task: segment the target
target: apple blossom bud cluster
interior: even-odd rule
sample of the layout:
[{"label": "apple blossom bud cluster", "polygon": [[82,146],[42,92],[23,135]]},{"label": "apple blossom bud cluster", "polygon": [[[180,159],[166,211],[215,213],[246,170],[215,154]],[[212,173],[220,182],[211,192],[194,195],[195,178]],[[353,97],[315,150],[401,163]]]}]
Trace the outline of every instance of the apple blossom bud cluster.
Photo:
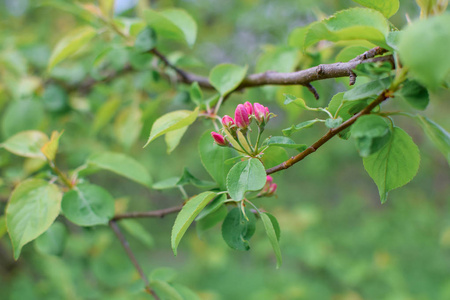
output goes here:
[{"label": "apple blossom bud cluster", "polygon": [[[258,103],[252,104],[248,101],[243,104],[237,105],[234,115],[234,120],[231,116],[225,115],[221,121],[223,127],[220,132],[210,132],[215,142],[220,146],[230,146],[234,148],[238,151],[246,154],[252,156],[259,154],[258,149],[259,145],[258,144],[259,138],[270,118],[276,116],[270,112],[268,108]],[[258,131],[257,144],[253,146],[249,142],[249,128],[252,122],[254,119],[258,127]]]},{"label": "apple blossom bud cluster", "polygon": [[263,188],[259,194],[257,195],[260,197],[268,197],[273,196],[276,191],[277,187],[277,183],[273,183],[273,178],[269,175],[267,175],[266,180],[266,182]]}]

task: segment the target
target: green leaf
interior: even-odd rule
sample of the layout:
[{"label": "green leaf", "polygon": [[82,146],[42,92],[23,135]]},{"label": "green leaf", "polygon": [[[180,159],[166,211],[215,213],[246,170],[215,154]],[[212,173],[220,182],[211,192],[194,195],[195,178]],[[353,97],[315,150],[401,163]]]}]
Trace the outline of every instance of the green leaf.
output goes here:
[{"label": "green leaf", "polygon": [[156,46],[156,39],[157,39],[155,30],[154,29],[150,27],[146,27],[140,32],[136,38],[134,46],[136,50],[140,52],[144,52],[148,51],[152,49]]},{"label": "green leaf", "polygon": [[23,131],[11,137],[4,142],[0,146],[4,148],[8,151],[17,155],[26,157],[37,158],[45,160],[45,155],[41,152],[41,148],[49,141],[49,138],[43,133],[39,131]]},{"label": "green leaf", "polygon": [[343,98],[344,100],[351,101],[359,100],[369,98],[375,97],[380,94],[383,90],[388,89],[390,85],[392,80],[389,76],[383,79],[371,81],[367,83],[358,85],[352,89],[344,93]]},{"label": "green leaf", "polygon": [[223,96],[236,89],[245,77],[247,70],[248,66],[242,67],[237,65],[229,64],[221,64],[214,67],[211,71],[209,75],[209,81],[218,92]]},{"label": "green leaf", "polygon": [[284,148],[275,146],[270,146],[270,147],[265,150],[264,149],[264,154],[262,157],[262,161],[264,165],[265,168],[270,168],[280,164],[289,159],[289,158],[288,154]]},{"label": "green leaf", "polygon": [[279,47],[274,47],[267,50],[260,56],[256,65],[256,72],[261,73],[265,71],[288,72],[294,71],[299,59],[299,50],[295,48],[291,47],[283,46],[277,46]]},{"label": "green leaf", "polygon": [[35,240],[34,245],[35,249],[41,253],[44,254],[59,256],[64,252],[65,245],[67,238],[68,232],[66,228],[62,223],[58,222],[54,222],[46,232],[45,232]]},{"label": "green leaf", "polygon": [[401,33],[398,49],[401,61],[404,66],[408,67],[413,76],[421,83],[429,88],[436,89],[447,78],[450,70],[450,59],[449,55],[450,43],[450,13],[446,13],[442,15],[433,17],[415,22]]},{"label": "green leaf", "polygon": [[179,182],[180,178],[178,177],[173,177],[163,180],[159,181],[153,184],[152,188],[157,190],[161,190],[174,188],[177,187],[177,182]]},{"label": "green leaf", "polygon": [[176,130],[182,128],[191,124],[195,121],[198,115],[198,107],[194,111],[180,110],[168,113],[162,116],[155,121],[152,127],[149,138],[147,142],[144,146],[145,147],[151,142],[158,137],[168,132]]},{"label": "green leaf", "polygon": [[103,224],[107,224],[110,219],[114,216],[114,199],[106,190],[96,185],[90,184],[78,184],[75,188],[64,194],[61,207],[64,214],[69,220],[78,225],[83,226],[91,226]]},{"label": "green leaf", "polygon": [[296,149],[300,152],[306,149],[308,145],[304,144],[298,144],[296,143],[291,139],[287,137],[281,136],[273,136],[272,138],[271,136],[267,142],[267,145],[272,146],[277,146],[285,148],[292,148]]},{"label": "green leaf", "polygon": [[320,108],[312,108],[306,105],[306,103],[304,99],[296,97],[296,96],[288,94],[283,94],[283,95],[285,98],[284,105],[287,105],[293,103],[303,109],[311,111],[320,111]]},{"label": "green leaf", "polygon": [[138,138],[141,131],[143,125],[141,120],[142,116],[142,112],[138,107],[133,105],[129,107],[122,110],[116,118],[114,124],[114,133],[115,137],[124,147],[128,149],[135,143]]},{"label": "green leaf", "polygon": [[356,146],[359,152],[360,156],[366,157],[376,152],[382,148],[390,139],[390,127],[385,118],[379,116],[373,115],[365,115],[358,118],[356,122],[352,125],[351,130],[351,136],[355,138]]},{"label": "green leaf", "polygon": [[165,136],[165,140],[167,147],[167,153],[170,154],[179,144],[182,138],[187,130],[189,126],[186,126],[179,129],[167,132]]},{"label": "green leaf", "polygon": [[52,70],[54,66],[76,52],[90,41],[96,34],[96,30],[91,27],[82,27],[74,30],[69,33],[62,39],[58,42],[53,51],[49,60],[48,67],[48,71]]},{"label": "green leaf", "polygon": [[134,181],[139,183],[145,186],[150,187],[152,182],[150,175],[146,169],[139,162],[133,158],[127,155],[119,153],[109,152],[102,152],[97,154],[91,155],[86,162],[90,165],[101,169],[110,171]]},{"label": "green leaf", "polygon": [[207,189],[216,187],[216,183],[209,181],[204,181],[197,178],[190,173],[187,168],[184,168],[183,173],[181,177],[176,184],[178,186],[182,186],[184,185],[191,184],[197,187]]},{"label": "green leaf", "polygon": [[407,101],[410,105],[416,109],[421,110],[425,110],[428,105],[429,101],[429,94],[426,88],[425,88],[416,81],[407,80],[403,84],[402,88],[395,93],[395,95]]},{"label": "green leaf", "polygon": [[197,34],[197,25],[195,21],[186,11],[179,9],[168,9],[158,12],[151,10],[145,10],[143,13],[143,17],[147,23],[149,25],[155,30],[158,35],[169,39],[184,40],[191,47],[194,45]]},{"label": "green leaf", "polygon": [[110,122],[114,115],[117,111],[122,101],[118,98],[112,98],[103,104],[98,110],[95,116],[92,129],[94,133],[96,133],[107,124]]},{"label": "green leaf", "polygon": [[203,102],[203,94],[201,89],[197,81],[193,83],[192,83],[189,90],[189,94],[192,101],[198,106],[200,106]]},{"label": "green leaf", "polygon": [[335,128],[342,124],[343,120],[341,117],[336,117],[338,118],[329,118],[325,120],[325,124],[329,129]]},{"label": "green leaf", "polygon": [[304,47],[305,48],[322,40],[327,40],[335,42],[349,40],[366,40],[384,48],[390,49],[386,42],[386,37],[389,32],[389,24],[386,18],[379,12],[375,10],[364,8],[352,8],[350,9],[341,11],[327,19],[313,23],[309,27],[305,38]]},{"label": "green leaf", "polygon": [[1,125],[2,129],[3,136],[6,138],[10,137],[22,131],[38,129],[43,121],[44,119],[44,111],[43,104],[38,101],[30,99],[24,99],[22,100],[12,101],[7,107],[2,117]]},{"label": "green leaf", "polygon": [[222,236],[224,240],[230,248],[237,250],[243,251],[247,251],[250,249],[249,242],[250,239],[253,235],[256,229],[256,219],[253,213],[246,209],[246,218],[242,213],[241,209],[236,207],[231,210],[226,217],[222,225]]},{"label": "green leaf", "polygon": [[283,129],[282,131],[284,135],[289,136],[296,132],[297,132],[306,128],[308,128],[318,122],[324,122],[324,120],[319,119],[315,118],[317,119],[310,120],[300,123],[296,125],[293,125],[289,128]]},{"label": "green leaf", "polygon": [[371,0],[353,0],[353,1],[362,5],[366,7],[374,9],[379,11],[387,18],[391,17],[392,16],[398,11],[399,7],[399,0],[379,0],[375,1]]},{"label": "green leaf", "polygon": [[246,191],[256,191],[262,189],[265,184],[266,180],[266,173],[263,164],[259,160],[255,158],[251,158],[251,159],[244,161],[239,162],[232,167],[229,172],[227,176],[227,189],[231,197],[235,201],[240,201],[244,198]]},{"label": "green leaf", "polygon": [[53,161],[55,158],[59,145],[59,140],[63,132],[60,133],[56,131],[53,131],[50,140],[42,146],[41,151],[49,161]]},{"label": "green leaf", "polygon": [[158,280],[170,283],[172,283],[178,275],[176,270],[172,268],[166,267],[162,267],[153,270],[150,275],[149,278],[150,281]]},{"label": "green leaf", "polygon": [[210,214],[213,213],[222,207],[224,203],[227,199],[227,195],[226,194],[222,194],[218,196],[207,206],[206,206],[196,218],[196,221],[200,221],[202,219],[206,217]]},{"label": "green leaf", "polygon": [[207,230],[213,227],[219,223],[224,220],[227,215],[228,211],[226,207],[222,205],[217,208],[218,209],[210,213],[201,219],[197,221],[196,226],[197,234],[200,236]]},{"label": "green leaf", "polygon": [[450,166],[450,133],[433,121],[426,117],[418,115],[417,118],[425,133],[442,153],[446,159]]},{"label": "green leaf", "polygon": [[140,223],[135,220],[131,219],[124,219],[120,221],[120,223],[129,234],[146,246],[150,248],[154,247],[155,242],[152,236]]},{"label": "green leaf", "polygon": [[[275,217],[270,217],[268,213],[261,213],[260,216],[263,223],[267,235],[274,251],[277,259],[277,268],[281,267],[282,261],[281,252],[278,241],[279,241],[279,233],[277,237],[276,229],[274,228],[278,228],[278,233],[279,231],[279,227],[278,222],[277,222]],[[275,225],[274,223],[275,220]]]},{"label": "green leaf", "polygon": [[173,286],[168,283],[164,281],[158,280],[152,280],[150,283],[150,287],[154,290],[161,300],[184,300],[183,298]]},{"label": "green leaf", "polygon": [[304,47],[304,42],[306,34],[308,30],[308,27],[298,27],[291,31],[288,38],[288,45],[292,47],[296,47],[298,49],[303,49]]},{"label": "green leaf", "polygon": [[14,258],[17,260],[24,245],[38,237],[48,229],[60,213],[62,194],[60,190],[55,184],[51,184],[44,180],[40,179],[29,179],[19,184],[12,193],[6,208],[6,221],[8,232],[10,236],[14,252]]},{"label": "green leaf", "polygon": [[175,256],[177,255],[177,248],[180,241],[187,229],[196,217],[201,211],[217,194],[213,192],[203,192],[187,201],[178,215],[172,228],[171,241],[172,248]]},{"label": "green leaf", "polygon": [[183,298],[185,300],[200,300],[199,296],[191,290],[185,286],[177,283],[173,284],[173,286]]},{"label": "green leaf", "polygon": [[371,49],[368,47],[356,45],[352,45],[344,48],[338,53],[335,59],[335,62],[347,62],[361,54]]},{"label": "green leaf", "polygon": [[201,137],[199,143],[199,151],[201,160],[203,165],[208,172],[211,176],[217,183],[223,191],[226,187],[226,177],[229,171],[233,165],[231,163],[227,163],[228,160],[233,157],[233,151],[228,147],[221,147],[215,144],[211,136],[210,131],[206,131]]},{"label": "green leaf", "polygon": [[354,73],[358,76],[365,76],[370,78],[373,80],[379,80],[384,78],[385,77],[390,75],[392,70],[392,66],[390,62],[380,62],[366,63],[358,64],[353,70]]},{"label": "green leaf", "polygon": [[417,172],[419,167],[420,159],[419,149],[408,134],[398,127],[395,126],[390,139],[387,143],[381,150],[363,159],[365,169],[372,178],[378,187],[381,201],[383,204],[387,199],[387,195],[389,191],[402,186],[406,184],[413,179]]},{"label": "green leaf", "polygon": [[7,233],[6,221],[6,217],[7,216],[3,215],[1,216],[0,217],[0,238],[2,238],[5,233]]}]

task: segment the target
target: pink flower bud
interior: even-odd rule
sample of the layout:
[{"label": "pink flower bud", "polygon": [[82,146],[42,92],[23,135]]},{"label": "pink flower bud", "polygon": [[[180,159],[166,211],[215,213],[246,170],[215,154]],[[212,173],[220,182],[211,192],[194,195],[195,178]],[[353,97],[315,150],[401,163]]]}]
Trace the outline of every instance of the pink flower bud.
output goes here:
[{"label": "pink flower bud", "polygon": [[266,112],[266,108],[262,105],[258,103],[254,103],[254,111],[255,117],[258,122],[258,123],[262,123],[265,119]]},{"label": "pink flower bud", "polygon": [[276,183],[272,183],[269,187],[267,194],[267,196],[272,196],[275,192],[277,188],[277,184]]},{"label": "pink flower bud", "polygon": [[218,133],[213,131],[211,134],[215,142],[220,146],[228,146],[228,142],[227,141],[222,135]]},{"label": "pink flower bud", "polygon": [[249,115],[251,115],[253,112],[253,107],[251,103],[247,101],[247,102],[244,103],[244,105],[247,110]]},{"label": "pink flower bud", "polygon": [[247,110],[243,104],[239,104],[236,109],[235,112],[235,122],[238,128],[242,129],[246,129],[249,125],[250,124],[248,111]]},{"label": "pink flower bud", "polygon": [[267,175],[266,180],[266,184],[270,184],[269,185],[273,182],[273,178],[269,175]]},{"label": "pink flower bud", "polygon": [[225,115],[222,119],[222,123],[225,128],[229,128],[235,124],[233,118],[227,115]]}]

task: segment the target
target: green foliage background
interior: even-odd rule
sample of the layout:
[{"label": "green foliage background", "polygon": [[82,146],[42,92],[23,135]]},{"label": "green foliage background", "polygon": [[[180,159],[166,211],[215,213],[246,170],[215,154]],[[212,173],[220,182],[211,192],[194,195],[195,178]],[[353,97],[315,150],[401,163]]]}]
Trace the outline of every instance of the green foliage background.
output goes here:
[{"label": "green foliage background", "polygon": [[[137,238],[126,233],[131,245],[148,276],[172,277],[171,267],[177,275],[173,282],[187,286],[203,299],[347,299],[450,299],[450,223],[449,214],[450,176],[447,161],[431,144],[419,127],[399,117],[394,120],[411,135],[422,152],[419,174],[406,187],[390,192],[390,201],[381,206],[376,186],[366,173],[353,143],[334,139],[300,164],[273,177],[278,186],[277,197],[260,200],[259,204],[278,217],[282,231],[280,243],[284,264],[278,270],[271,246],[259,223],[249,252],[238,252],[227,247],[220,234],[220,227],[216,226],[199,237],[192,226],[178,247],[178,256],[174,257],[170,245],[170,233],[175,214],[159,219],[136,220],[149,232]],[[60,84],[43,85],[51,76],[68,86],[81,81],[90,71],[94,60],[107,46],[100,39],[92,41],[76,57],[55,67],[50,76],[46,69],[51,50],[60,38],[83,21],[71,14],[50,6],[35,7],[33,0],[24,12],[15,16],[9,0],[0,4],[0,107],[1,141],[22,130],[37,129],[49,133],[53,130],[64,130],[57,159],[62,169],[73,169],[81,165],[91,153],[106,151],[124,152],[138,159],[157,181],[182,174],[184,165],[200,179],[210,180],[200,161],[197,149],[200,136],[208,128],[204,120],[197,121],[184,136],[179,147],[168,156],[163,140],[159,139],[143,150],[153,121],[164,112],[189,108],[188,88],[182,85],[172,88],[166,80],[155,80],[154,74],[142,70],[105,84],[98,84],[90,93],[68,94]],[[142,293],[142,283],[110,228],[103,226],[88,228],[76,227],[60,216],[59,220],[67,225],[70,233],[61,256],[41,255],[37,241],[25,246],[21,258],[14,263],[9,237],[2,231],[4,218],[0,222],[0,299],[146,299],[151,297]],[[199,24],[198,40],[193,48],[173,42],[166,43],[159,49],[173,59],[179,55],[189,69],[204,75],[216,64],[224,62],[246,65],[253,71],[258,69],[256,58],[276,44],[286,44],[291,29],[316,21],[318,16],[329,15],[341,9],[357,5],[350,1],[325,0],[285,1],[253,0],[239,1],[156,1],[155,8],[177,7],[186,9]],[[344,80],[314,82],[322,99],[317,102],[302,87],[256,88],[235,94],[224,104],[223,112],[231,115],[234,107],[246,100],[263,103],[278,115],[267,128],[267,135],[280,135],[281,129],[314,117],[311,112],[284,108],[282,93],[292,93],[304,97],[310,106],[325,106],[336,91],[343,91]],[[100,172],[89,176],[90,181],[107,189],[116,198],[116,210],[141,211],[169,207],[180,203],[181,196],[178,191],[155,191],[110,173]],[[0,149],[0,212],[4,210],[9,193],[15,184],[33,174],[46,171],[35,160],[20,158]],[[426,114],[448,129],[449,91],[439,90],[432,94]],[[401,1],[400,10],[391,20],[396,27],[404,27],[406,14],[415,19],[419,12],[414,1]],[[113,68],[121,69],[130,58],[126,49],[114,38]],[[297,142],[309,144],[326,131],[315,127],[293,136]],[[337,49],[323,48],[316,59],[322,63],[334,62]],[[407,103],[391,100],[390,110],[402,109]],[[189,186],[186,191],[192,196],[201,190]],[[123,14],[133,16],[136,12],[132,9]],[[146,5],[140,0],[138,10]]]}]

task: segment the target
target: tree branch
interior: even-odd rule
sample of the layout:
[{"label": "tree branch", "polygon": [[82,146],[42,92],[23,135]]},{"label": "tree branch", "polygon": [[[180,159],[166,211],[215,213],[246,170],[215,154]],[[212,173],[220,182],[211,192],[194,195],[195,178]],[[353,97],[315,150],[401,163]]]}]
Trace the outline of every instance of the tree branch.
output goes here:
[{"label": "tree branch", "polygon": [[178,212],[182,209],[182,205],[179,206],[171,207],[163,209],[151,211],[141,212],[129,212],[121,214],[116,215],[111,221],[115,221],[128,218],[162,218],[167,215],[170,214]]},{"label": "tree branch", "polygon": [[357,119],[363,115],[369,114],[374,108],[384,101],[389,98],[390,94],[389,90],[384,90],[379,96],[366,107],[336,128],[331,129],[323,136],[312,145],[300,153],[286,161],[276,166],[266,170],[267,175],[283,170],[287,169],[302,160],[309,155],[314,152],[320,147],[340,132],[352,125]]},{"label": "tree branch", "polygon": [[[310,83],[316,81],[326,79],[344,77],[350,76],[352,84],[355,76],[352,71],[356,66],[363,63],[388,61],[394,66],[394,60],[392,55],[373,57],[382,54],[387,51],[379,47],[376,47],[360,55],[348,62],[342,63],[324,64],[307,69],[288,73],[283,73],[272,71],[268,71],[261,73],[252,74],[246,77],[234,91],[241,90],[248,87],[255,87],[269,85],[302,85],[306,87],[313,93],[316,98],[318,97],[317,93]],[[190,84],[197,82],[202,88],[209,89],[214,89],[207,77],[200,76],[196,74],[182,70],[174,65],[160,52],[156,48],[148,51],[156,56],[168,67],[174,70],[177,74],[179,81],[186,84]],[[98,81],[92,78],[88,78],[77,86],[68,87],[69,91],[79,90],[84,93],[88,92],[96,83],[107,83],[122,75],[134,71],[130,64],[120,71],[111,73],[103,79]]]},{"label": "tree branch", "polygon": [[143,270],[139,264],[130,247],[128,242],[115,221],[113,220],[108,223],[116,235],[122,245],[124,249],[140,276],[145,285],[145,289],[147,293],[151,294],[156,300],[160,299],[153,289],[150,288],[150,284]]}]

